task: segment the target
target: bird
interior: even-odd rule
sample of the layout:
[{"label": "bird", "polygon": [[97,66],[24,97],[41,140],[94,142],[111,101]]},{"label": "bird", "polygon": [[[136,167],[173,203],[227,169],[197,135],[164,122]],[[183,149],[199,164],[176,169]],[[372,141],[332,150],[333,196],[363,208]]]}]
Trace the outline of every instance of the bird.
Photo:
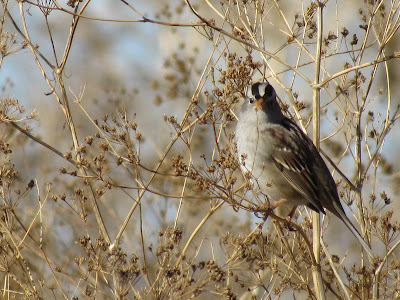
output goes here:
[{"label": "bird", "polygon": [[298,205],[305,205],[312,210],[324,214],[326,209],[340,219],[358,240],[370,257],[374,257],[372,250],[346,215],[344,208],[341,204],[335,182],[327,166],[310,138],[302,131],[298,125],[284,115],[277,100],[275,89],[267,82],[256,82],[251,87],[251,97],[246,97],[238,116],[238,120],[235,133],[238,154],[243,172],[250,172],[252,180],[258,188],[263,193],[273,202],[272,210],[283,203],[293,207],[293,213]]}]

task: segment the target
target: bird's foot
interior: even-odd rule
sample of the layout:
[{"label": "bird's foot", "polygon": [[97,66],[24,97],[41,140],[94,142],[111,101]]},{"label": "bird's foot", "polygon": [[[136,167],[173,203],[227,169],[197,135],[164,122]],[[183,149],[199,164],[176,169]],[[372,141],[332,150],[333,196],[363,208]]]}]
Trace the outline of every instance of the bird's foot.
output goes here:
[{"label": "bird's foot", "polygon": [[[268,216],[272,213],[274,208],[270,205],[266,203],[264,203],[255,207],[255,211],[254,211],[256,216],[262,218],[264,222],[267,220]],[[258,215],[261,214],[262,216],[262,217]]]},{"label": "bird's foot", "polygon": [[286,217],[285,219],[284,226],[288,231],[295,231],[297,230],[293,227],[292,223],[293,224],[290,217]]}]

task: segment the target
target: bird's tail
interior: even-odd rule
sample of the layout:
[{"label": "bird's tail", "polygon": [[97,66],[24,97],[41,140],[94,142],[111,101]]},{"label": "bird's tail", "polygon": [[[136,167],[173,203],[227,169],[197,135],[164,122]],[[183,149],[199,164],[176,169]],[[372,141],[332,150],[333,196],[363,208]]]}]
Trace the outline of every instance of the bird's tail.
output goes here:
[{"label": "bird's tail", "polygon": [[372,260],[374,257],[374,255],[370,247],[360,234],[358,231],[346,215],[342,207],[338,207],[337,203],[333,201],[337,214],[334,214],[341,219],[349,230],[350,230],[360,243],[371,258]]}]

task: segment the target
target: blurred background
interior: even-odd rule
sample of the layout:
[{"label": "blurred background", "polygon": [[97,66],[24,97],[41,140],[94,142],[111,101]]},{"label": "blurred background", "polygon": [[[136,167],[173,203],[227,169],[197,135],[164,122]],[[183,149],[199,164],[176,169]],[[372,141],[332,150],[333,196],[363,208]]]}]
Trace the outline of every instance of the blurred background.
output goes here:
[{"label": "blurred background", "polygon": [[[103,299],[113,298],[186,299],[191,297],[210,298],[286,299],[314,297],[309,259],[301,236],[268,219],[261,231],[256,228],[263,217],[253,211],[261,197],[255,197],[238,168],[233,135],[238,110],[251,82],[267,80],[274,86],[287,114],[312,136],[312,101],[317,39],[317,2],[311,1],[88,1],[57,2],[45,0],[36,2],[2,1],[0,84],[2,88],[1,131],[2,153],[2,238],[4,243],[2,276],[4,284],[3,295],[66,298],[77,297]],[[399,103],[399,6],[398,1],[323,1],[323,19],[321,81],[327,80],[321,91],[321,147],[342,174],[329,163],[347,213],[359,229],[360,223],[378,256],[384,257],[398,241],[399,147],[398,131]],[[324,257],[324,289],[329,297],[347,298],[341,280],[350,294],[366,299],[373,294],[373,274],[379,264],[371,262],[367,273],[363,273],[364,262],[360,257],[361,247],[338,220],[328,215],[323,222],[324,237],[340,275],[335,275],[326,253]],[[379,294],[395,299],[400,290],[396,286],[399,250],[394,247],[395,256],[390,258],[384,273],[386,283],[378,287]],[[311,238],[310,212],[302,207],[295,219]],[[93,197],[97,202],[113,251],[109,247],[93,208]],[[354,67],[352,72],[333,75]],[[21,131],[9,123],[19,124]]]}]

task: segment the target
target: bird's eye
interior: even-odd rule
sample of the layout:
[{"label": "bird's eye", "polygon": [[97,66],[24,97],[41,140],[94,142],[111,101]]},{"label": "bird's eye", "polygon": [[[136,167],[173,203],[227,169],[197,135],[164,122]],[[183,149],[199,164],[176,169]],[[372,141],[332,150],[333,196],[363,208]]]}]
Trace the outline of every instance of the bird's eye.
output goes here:
[{"label": "bird's eye", "polygon": [[256,103],[255,102],[255,99],[254,98],[250,98],[249,102],[252,104]]}]

